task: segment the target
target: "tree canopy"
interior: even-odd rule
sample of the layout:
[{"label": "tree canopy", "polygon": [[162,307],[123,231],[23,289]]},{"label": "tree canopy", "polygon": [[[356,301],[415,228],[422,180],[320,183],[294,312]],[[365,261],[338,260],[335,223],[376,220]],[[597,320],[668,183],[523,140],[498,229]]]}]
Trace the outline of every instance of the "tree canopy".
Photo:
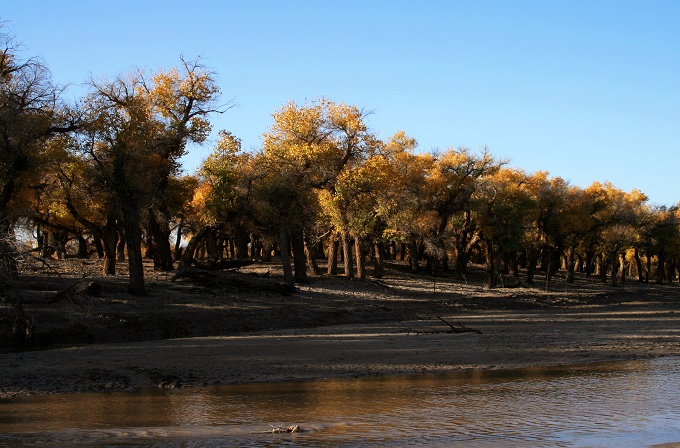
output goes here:
[{"label": "tree canopy", "polygon": [[0,230],[3,281],[7,284],[16,272],[11,229],[20,223],[33,229],[42,255],[100,256],[104,274],[116,275],[116,261],[127,259],[131,293],[145,294],[143,259],[148,257],[158,271],[191,264],[201,257],[214,264],[224,258],[279,257],[287,284],[301,283],[320,273],[316,259],[326,258],[329,274],[337,274],[338,261],[342,260],[345,276],[367,277],[366,261],[374,261],[373,276],[380,277],[385,259],[406,260],[412,270],[465,272],[473,262],[486,268],[490,288],[525,273],[526,284],[532,284],[535,272],[542,269],[548,279],[562,269],[568,282],[578,272],[620,284],[633,274],[641,281],[675,281],[680,265],[680,229],[677,207],[654,207],[640,190],[626,192],[609,183],[594,182],[585,189],[546,172],[529,173],[495,157],[487,147],[479,151],[461,147],[429,152],[419,150],[417,140],[401,130],[386,140],[368,126],[369,113],[360,107],[322,98],[302,104],[290,101],[276,111],[258,149],[244,152],[239,137],[221,129],[212,151],[195,173],[184,173],[180,162],[190,143],[205,143],[212,131],[211,116],[228,108],[219,104],[218,77],[197,60],[181,59],[176,67],[151,73],[138,68],[112,78],[90,78],[83,98],[75,105],[64,104],[44,62],[36,58],[22,59],[17,43],[0,29]]}]

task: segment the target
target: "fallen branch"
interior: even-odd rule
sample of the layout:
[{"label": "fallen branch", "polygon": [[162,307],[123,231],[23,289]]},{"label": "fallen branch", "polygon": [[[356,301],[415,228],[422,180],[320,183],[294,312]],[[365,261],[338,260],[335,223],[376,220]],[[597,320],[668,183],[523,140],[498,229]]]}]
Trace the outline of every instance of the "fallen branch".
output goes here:
[{"label": "fallen branch", "polygon": [[273,281],[268,278],[264,279],[231,273],[219,272],[202,270],[197,268],[185,267],[174,275],[171,280],[173,282],[180,279],[188,279],[195,283],[205,287],[233,287],[263,291],[274,292],[285,295],[290,295],[293,291],[292,286],[282,282]]},{"label": "fallen branch", "polygon": [[228,269],[238,269],[245,266],[251,265],[255,262],[252,260],[236,260],[228,259],[217,261],[212,261],[209,263],[202,263],[194,259],[193,263],[195,267],[201,269],[211,271],[218,271]]},{"label": "fallen branch", "polygon": [[482,334],[482,331],[477,329],[471,328],[466,326],[461,323],[458,323],[458,326],[455,326],[445,320],[439,316],[436,316],[437,318],[449,327],[449,329],[445,331],[431,330],[419,330],[409,327],[405,327],[407,334],[414,333],[418,335],[423,334],[430,334],[453,333],[457,333],[472,332]]},{"label": "fallen branch", "polygon": [[217,273],[210,271],[201,270],[196,268],[189,267],[185,267],[185,268],[178,270],[175,274],[171,279],[171,282],[181,279],[188,279],[196,283],[200,283],[204,285],[208,283],[212,286],[216,283]]},{"label": "fallen branch", "polygon": [[21,300],[22,304],[41,305],[46,305],[56,303],[63,300],[74,304],[73,296],[79,296],[100,297],[102,288],[99,283],[85,279],[80,279],[55,292],[38,296],[35,290],[31,296],[29,291],[24,290],[24,295]]},{"label": "fallen branch", "polygon": [[459,322],[458,323],[459,327],[456,327],[451,324],[439,316],[435,316],[444,323],[449,327],[450,327],[453,333],[473,332],[478,334],[482,334],[481,330],[468,327]]}]

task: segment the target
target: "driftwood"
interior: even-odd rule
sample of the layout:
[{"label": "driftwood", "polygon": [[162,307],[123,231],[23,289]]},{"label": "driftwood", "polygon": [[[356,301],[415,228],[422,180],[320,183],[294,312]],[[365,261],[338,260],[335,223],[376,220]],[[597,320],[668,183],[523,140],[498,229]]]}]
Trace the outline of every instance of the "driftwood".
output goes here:
[{"label": "driftwood", "polygon": [[80,280],[59,291],[50,297],[53,303],[63,299],[71,299],[70,294],[79,294],[94,297],[101,297],[101,285],[93,281]]},{"label": "driftwood", "polygon": [[205,287],[212,288],[234,287],[246,289],[251,289],[278,293],[284,295],[290,295],[293,291],[293,287],[283,282],[274,281],[267,278],[263,279],[256,277],[247,277],[243,275],[205,270],[198,268],[186,267],[176,273],[171,280],[173,282],[182,279],[188,279],[194,283]]},{"label": "driftwood", "polygon": [[213,261],[209,263],[203,263],[198,261],[194,259],[193,264],[195,267],[203,270],[216,271],[232,269],[236,269],[253,264],[255,260],[237,260],[229,259],[217,261]]},{"label": "driftwood", "polygon": [[298,425],[292,425],[288,427],[276,426],[270,425],[272,429],[266,431],[252,432],[250,434],[258,434],[279,433],[297,433],[306,432]]},{"label": "driftwood", "polygon": [[24,297],[20,300],[24,304],[52,304],[64,300],[73,301],[72,295],[82,295],[92,297],[101,297],[102,288],[100,284],[96,282],[81,279],[53,293],[39,296],[34,292],[31,297],[30,291],[24,291]]}]

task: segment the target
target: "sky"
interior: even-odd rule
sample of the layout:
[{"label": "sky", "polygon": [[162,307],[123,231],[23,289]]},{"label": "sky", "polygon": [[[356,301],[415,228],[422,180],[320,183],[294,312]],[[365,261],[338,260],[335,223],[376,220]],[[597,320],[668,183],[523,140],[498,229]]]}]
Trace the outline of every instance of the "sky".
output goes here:
[{"label": "sky", "polygon": [[217,130],[226,129],[242,140],[244,150],[260,148],[262,135],[272,123],[272,114],[290,100],[302,104],[323,97],[371,111],[366,124],[384,140],[401,130],[419,141],[418,151],[466,147],[476,153],[487,147],[492,155],[530,173],[543,170],[583,188],[594,182],[608,182],[625,191],[641,190],[653,205],[676,205],[680,200],[680,31],[680,0],[572,0],[566,1],[536,0],[306,1],[224,0],[182,1],[0,0],[0,17],[24,48],[23,56],[40,56],[50,69],[55,83],[68,86],[67,99],[82,96],[87,79],[112,78],[139,66],[152,72],[179,66],[181,55],[190,61],[198,57],[217,74],[222,103],[237,105],[212,119],[215,133],[208,143],[191,149],[183,164],[190,173],[210,154]]}]

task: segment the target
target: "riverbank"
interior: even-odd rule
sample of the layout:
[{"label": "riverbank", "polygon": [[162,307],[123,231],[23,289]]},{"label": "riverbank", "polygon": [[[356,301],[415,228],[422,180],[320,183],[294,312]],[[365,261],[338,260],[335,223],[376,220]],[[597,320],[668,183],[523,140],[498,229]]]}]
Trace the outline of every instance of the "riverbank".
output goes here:
[{"label": "riverbank", "polygon": [[[427,372],[560,365],[680,355],[680,291],[674,286],[632,286],[615,288],[582,280],[580,284],[568,285],[554,282],[545,289],[523,288],[489,290],[469,278],[419,276],[395,269],[379,282],[319,277],[289,296],[250,288],[169,281],[172,274],[149,283],[149,297],[135,298],[124,293],[124,278],[94,278],[102,287],[98,297],[74,294],[55,303],[26,305],[27,312],[34,318],[35,338],[47,343],[79,344],[70,347],[45,350],[37,348],[0,355],[0,396],[81,392],[127,391],[148,387],[171,389],[254,382],[271,382]],[[239,273],[270,282],[272,266],[258,265]],[[74,280],[64,276],[58,280],[67,285]],[[1,322],[8,323],[9,314]]]}]

